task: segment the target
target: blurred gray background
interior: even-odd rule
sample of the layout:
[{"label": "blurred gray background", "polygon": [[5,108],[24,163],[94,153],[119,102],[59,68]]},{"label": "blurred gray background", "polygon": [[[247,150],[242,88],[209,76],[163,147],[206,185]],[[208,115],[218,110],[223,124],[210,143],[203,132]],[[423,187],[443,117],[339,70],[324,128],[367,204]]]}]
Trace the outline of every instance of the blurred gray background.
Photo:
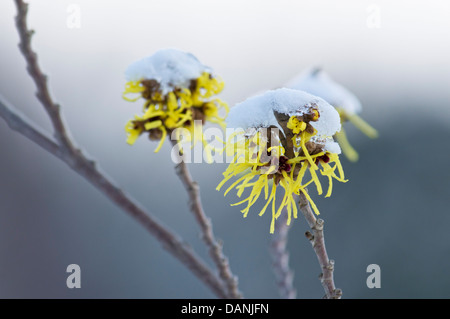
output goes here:
[{"label": "blurred gray background", "polygon": [[[213,67],[227,83],[222,98],[232,105],[259,91],[281,86],[311,64],[322,66],[332,77],[353,91],[363,102],[363,117],[380,131],[380,139],[370,140],[348,125],[349,140],[361,154],[358,164],[342,160],[349,183],[336,184],[331,199],[314,198],[326,223],[325,234],[329,256],[336,261],[335,280],[346,298],[449,298],[450,258],[450,173],[448,168],[450,129],[449,87],[450,79],[450,3],[446,1],[274,1],[174,1],[41,0],[30,3],[29,25],[37,31],[32,44],[39,54],[40,62],[49,79],[53,97],[62,105],[65,118],[77,143],[100,164],[104,171],[162,221],[180,234],[206,259],[207,253],[199,238],[199,230],[186,206],[187,195],[174,173],[167,142],[159,154],[152,153],[157,144],[141,139],[132,147],[125,144],[124,124],[141,109],[141,103],[127,103],[120,98],[125,82],[123,73],[128,64],[161,48],[174,47],[194,53],[202,62]],[[213,298],[212,294],[139,225],[65,165],[9,128],[0,119],[0,298]],[[229,207],[237,198],[214,190],[227,164],[189,164],[193,175],[200,184],[206,212],[212,218],[217,237],[222,239],[233,270],[239,277],[241,289],[247,298],[278,298],[268,252],[270,215],[258,217],[256,211],[243,220],[238,207]],[[26,73],[24,60],[17,47],[18,37],[14,25],[15,7],[12,1],[0,1],[0,92],[30,118],[50,131],[50,123],[34,95],[34,85]],[[321,298],[323,291],[318,279],[319,267],[310,245],[303,235],[308,226],[302,218],[295,220],[289,236],[290,263],[295,272],[295,283],[300,298]],[[66,288],[66,266],[73,263],[81,265],[81,289]],[[368,289],[366,267],[374,263],[381,266],[381,289]],[[81,28],[68,28],[67,21],[71,2],[81,9]],[[374,10],[380,13],[379,29],[371,23]]]}]

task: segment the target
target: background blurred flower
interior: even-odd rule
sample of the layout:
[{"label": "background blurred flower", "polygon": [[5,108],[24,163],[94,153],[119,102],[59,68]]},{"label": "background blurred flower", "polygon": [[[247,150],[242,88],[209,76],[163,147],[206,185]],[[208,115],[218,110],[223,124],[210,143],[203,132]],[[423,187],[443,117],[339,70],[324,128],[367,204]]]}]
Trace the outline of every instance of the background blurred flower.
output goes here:
[{"label": "background blurred flower", "polygon": [[[305,91],[311,94],[319,96],[335,107],[339,113],[342,123],[349,121],[353,124],[370,138],[376,138],[378,135],[377,131],[361,118],[357,114],[361,112],[362,108],[359,100],[354,94],[344,87],[333,80],[326,72],[319,68],[310,68],[302,73],[297,77],[290,81],[286,86],[295,89]],[[358,154],[351,145],[348,140],[344,129],[343,128],[335,135],[344,153],[350,161],[354,161],[358,160]]]}]

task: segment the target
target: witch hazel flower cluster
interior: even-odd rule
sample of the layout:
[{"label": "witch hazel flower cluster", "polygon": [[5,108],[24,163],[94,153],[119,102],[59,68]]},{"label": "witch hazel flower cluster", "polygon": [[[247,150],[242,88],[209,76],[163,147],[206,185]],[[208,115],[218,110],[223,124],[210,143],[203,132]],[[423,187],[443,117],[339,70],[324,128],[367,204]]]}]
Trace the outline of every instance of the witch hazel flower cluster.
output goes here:
[{"label": "witch hazel flower cluster", "polygon": [[[210,68],[204,65],[193,55],[176,49],[163,49],[129,66],[126,72],[127,81],[123,95],[124,100],[133,102],[143,98],[143,114],[136,116],[125,125],[129,144],[134,144],[138,137],[147,132],[149,139],[160,141],[154,152],[159,152],[168,134],[178,144],[201,141],[209,159],[213,149],[216,154],[226,154],[229,164],[217,189],[221,189],[228,183],[224,196],[234,189],[242,200],[232,205],[245,205],[241,211],[245,218],[259,198],[264,197],[265,203],[258,215],[263,215],[267,210],[271,211],[270,233],[274,232],[276,220],[284,211],[287,215],[287,224],[298,217],[297,196],[302,194],[306,197],[315,213],[320,213],[306,188],[315,189],[319,195],[331,196],[334,181],[346,182],[339,156],[342,150],[350,160],[356,160],[359,156],[348,141],[341,124],[350,121],[370,137],[376,137],[377,132],[357,115],[361,110],[361,103],[352,93],[332,80],[326,73],[319,69],[308,70],[292,81],[284,88],[269,91],[241,102],[229,110],[227,104],[215,96],[223,90],[224,83]],[[207,121],[217,124],[228,131],[223,148],[218,149],[208,144],[202,125]],[[181,148],[179,152],[185,154],[185,149]],[[217,140],[222,141],[222,137],[215,136]]]},{"label": "witch hazel flower cluster", "polygon": [[[357,97],[346,88],[333,80],[326,72],[319,68],[310,68],[305,71],[285,85],[286,87],[303,91],[321,97],[335,107],[339,114],[341,119],[341,123],[350,122],[354,125],[370,138],[375,138],[379,135],[376,130],[366,122],[358,115],[362,109],[361,103]],[[344,127],[340,131],[335,134],[336,139],[342,148],[344,155],[351,161],[358,161],[359,155],[349,142]]]},{"label": "witch hazel flower cluster", "polygon": [[175,49],[162,49],[153,54],[130,65],[125,73],[127,81],[123,95],[124,99],[131,102],[144,98],[143,115],[137,115],[127,123],[125,129],[128,135],[127,144],[133,144],[141,134],[148,133],[149,140],[156,140],[160,142],[154,152],[158,152],[161,148],[167,135],[184,131],[176,129],[187,129],[190,137],[197,137],[194,143],[199,140],[206,144],[202,131],[202,126],[206,121],[218,124],[225,129],[225,118],[228,111],[228,105],[215,96],[224,88],[224,82],[214,74],[212,69],[204,65],[192,54]]},{"label": "witch hazel flower cluster", "polygon": [[[226,121],[228,128],[234,128],[235,132],[227,139],[226,150],[228,156],[233,156],[233,160],[223,174],[224,178],[217,188],[218,191],[230,180],[235,179],[225,191],[225,196],[234,188],[237,192],[237,196],[241,197],[247,189],[250,193],[244,199],[232,205],[246,205],[242,212],[245,218],[259,197],[263,196],[266,202],[259,214],[261,216],[270,208],[272,216],[270,227],[270,233],[274,232],[276,220],[285,208],[287,215],[287,224],[290,224],[292,218],[297,218],[298,213],[296,195],[303,193],[310,203],[315,213],[320,213],[307,191],[308,186],[314,186],[320,196],[324,191],[321,179],[325,178],[329,184],[324,197],[331,197],[333,181],[346,182],[339,156],[341,149],[332,137],[341,129],[340,116],[336,109],[323,99],[302,91],[282,87],[248,99],[232,108]],[[284,192],[281,202],[277,203],[277,192],[281,187]]]}]

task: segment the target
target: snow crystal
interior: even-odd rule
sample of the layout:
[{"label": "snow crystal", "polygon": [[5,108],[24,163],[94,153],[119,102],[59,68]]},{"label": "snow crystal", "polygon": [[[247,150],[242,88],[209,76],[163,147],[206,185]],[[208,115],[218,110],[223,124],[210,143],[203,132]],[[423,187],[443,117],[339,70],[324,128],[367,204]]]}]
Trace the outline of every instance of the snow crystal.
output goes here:
[{"label": "snow crystal", "polygon": [[129,81],[138,81],[144,79],[153,79],[159,82],[163,95],[173,90],[174,87],[188,87],[191,79],[192,80],[197,78],[204,72],[212,73],[212,69],[204,65],[192,54],[175,49],[161,49],[152,55],[135,62],[129,66],[125,72],[126,80]]},{"label": "snow crystal", "polygon": [[316,68],[310,68],[286,84],[286,87],[294,89],[301,90],[320,97],[335,107],[342,108],[349,113],[359,113],[361,110],[361,104],[358,98],[354,94],[344,87],[333,80],[327,73],[320,69]]},{"label": "snow crystal", "polygon": [[328,152],[336,154],[341,154],[341,149],[338,143],[336,142],[331,138],[327,138],[325,141],[324,146],[322,150],[326,152]]}]

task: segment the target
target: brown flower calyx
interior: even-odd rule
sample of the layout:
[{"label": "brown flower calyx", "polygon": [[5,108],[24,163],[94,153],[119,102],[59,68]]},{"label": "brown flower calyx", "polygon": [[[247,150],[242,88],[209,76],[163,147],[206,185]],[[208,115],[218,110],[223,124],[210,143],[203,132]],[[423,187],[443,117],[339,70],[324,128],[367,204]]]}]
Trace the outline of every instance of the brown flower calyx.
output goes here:
[{"label": "brown flower calyx", "polygon": [[278,167],[278,172],[281,173],[284,171],[287,173],[289,173],[291,170],[291,166],[288,162],[289,159],[285,156],[280,156],[279,159]]},{"label": "brown flower calyx", "polygon": [[141,93],[144,99],[149,100],[153,102],[161,102],[159,101],[154,101],[155,95],[155,93],[160,93],[162,97],[162,95],[160,89],[160,85],[157,80],[153,79],[145,79],[141,81],[142,86],[146,89]]},{"label": "brown flower calyx", "polygon": [[160,129],[156,128],[148,131],[148,135],[149,139],[153,141],[157,141],[161,139],[162,137],[163,132]]},{"label": "brown flower calyx", "polygon": [[137,120],[132,121],[132,122],[134,126],[134,129],[140,129],[144,132],[147,131],[149,135],[148,136],[150,140],[157,140],[161,139],[162,135],[162,131],[160,129],[156,128],[155,128],[148,130],[145,129],[145,123],[150,121],[148,120],[141,121]]},{"label": "brown flower calyx", "polygon": [[206,118],[204,110],[204,104],[207,104],[205,103],[200,107],[192,107],[192,117],[194,121],[198,121],[200,120],[204,125]]}]

